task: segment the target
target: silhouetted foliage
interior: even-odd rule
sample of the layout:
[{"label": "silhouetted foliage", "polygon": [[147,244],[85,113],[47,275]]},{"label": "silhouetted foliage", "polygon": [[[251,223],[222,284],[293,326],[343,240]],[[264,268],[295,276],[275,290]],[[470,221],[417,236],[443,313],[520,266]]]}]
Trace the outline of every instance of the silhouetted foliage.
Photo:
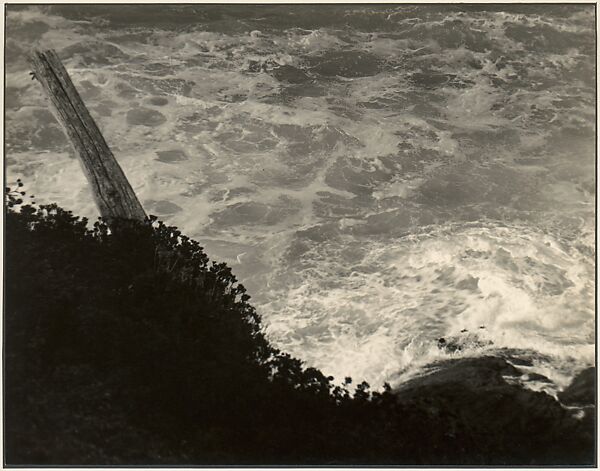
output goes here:
[{"label": "silhouetted foliage", "polygon": [[[410,405],[400,402],[387,385],[383,391],[370,393],[368,383],[360,383],[350,394],[350,377],[337,387],[331,378],[270,346],[261,329],[261,318],[249,303],[250,296],[225,264],[211,262],[198,243],[151,216],[144,224],[120,221],[107,226],[101,219],[90,228],[87,221],[55,205],[25,205],[22,194],[6,188],[5,275],[5,416],[6,462],[13,464],[288,464],[482,463],[494,456],[492,437],[478,438],[454,411],[412,401]],[[496,448],[500,454],[516,444],[509,441]],[[517,461],[529,455],[515,454]]]}]

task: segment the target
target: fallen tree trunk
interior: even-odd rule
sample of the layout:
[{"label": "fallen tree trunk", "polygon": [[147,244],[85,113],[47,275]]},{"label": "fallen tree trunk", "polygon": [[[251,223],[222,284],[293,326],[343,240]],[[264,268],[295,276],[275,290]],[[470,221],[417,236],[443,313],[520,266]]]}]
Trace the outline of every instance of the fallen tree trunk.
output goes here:
[{"label": "fallen tree trunk", "polygon": [[52,102],[56,117],[63,127],[82,164],[84,172],[91,186],[94,199],[101,215],[109,225],[115,219],[137,220],[142,221],[146,218],[146,214],[135,193],[76,89],[55,51],[47,50],[45,51],[35,51],[30,57],[34,76],[41,84],[44,90]]}]

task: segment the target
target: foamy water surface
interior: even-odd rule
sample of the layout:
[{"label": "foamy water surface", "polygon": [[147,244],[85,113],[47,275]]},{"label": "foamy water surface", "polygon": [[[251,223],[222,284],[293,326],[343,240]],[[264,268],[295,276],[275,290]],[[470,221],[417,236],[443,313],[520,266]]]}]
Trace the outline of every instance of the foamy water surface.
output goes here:
[{"label": "foamy water surface", "polygon": [[[274,344],[340,380],[347,375],[379,387],[386,381],[396,383],[419,372],[426,363],[453,355],[510,354],[528,358],[533,370],[554,381],[542,386],[551,392],[566,385],[573,374],[594,362],[595,23],[593,6],[545,5],[480,7],[440,6],[243,6],[91,6],[13,7],[8,9],[6,55],[6,161],[8,183],[21,177],[39,202],[54,202],[92,219],[97,216],[86,181],[38,83],[30,81],[25,56],[32,47],[56,48],[148,213],[155,214],[203,243],[212,258],[228,262],[249,290]],[[437,338],[471,335],[479,340],[459,354],[438,350]]]}]

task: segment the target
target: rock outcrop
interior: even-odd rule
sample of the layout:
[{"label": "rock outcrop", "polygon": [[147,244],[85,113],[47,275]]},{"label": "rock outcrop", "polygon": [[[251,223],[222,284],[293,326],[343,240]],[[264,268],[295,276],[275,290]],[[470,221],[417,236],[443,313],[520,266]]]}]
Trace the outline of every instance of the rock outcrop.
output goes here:
[{"label": "rock outcrop", "polygon": [[[431,434],[438,433],[435,423],[444,428],[447,439],[451,441],[455,437],[458,455],[464,454],[472,464],[560,464],[569,465],[594,463],[594,423],[575,411],[565,407],[549,394],[525,389],[514,380],[525,374],[502,358],[488,356],[476,358],[463,358],[441,362],[431,365],[429,373],[402,384],[396,391],[399,402],[405,406],[427,412],[434,427]],[[589,377],[594,376],[587,372],[585,377],[577,380],[562,394],[571,397],[589,396]]]},{"label": "rock outcrop", "polygon": [[564,404],[570,406],[584,406],[595,405],[596,397],[596,367],[590,367],[582,371],[574,378],[572,382],[565,390],[561,391],[558,395],[559,400]]}]

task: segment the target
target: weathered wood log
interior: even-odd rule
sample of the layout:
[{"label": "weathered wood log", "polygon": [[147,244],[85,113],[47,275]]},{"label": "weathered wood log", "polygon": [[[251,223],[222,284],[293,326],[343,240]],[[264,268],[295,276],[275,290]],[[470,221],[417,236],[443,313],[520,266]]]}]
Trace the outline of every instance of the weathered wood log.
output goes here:
[{"label": "weathered wood log", "polygon": [[91,186],[94,199],[101,215],[109,225],[112,220],[117,219],[137,220],[141,221],[146,218],[146,214],[135,193],[76,89],[55,50],[33,51],[29,59],[33,69],[34,78],[38,80],[51,101],[57,118],[63,127],[76,153],[79,157],[85,174]]}]

